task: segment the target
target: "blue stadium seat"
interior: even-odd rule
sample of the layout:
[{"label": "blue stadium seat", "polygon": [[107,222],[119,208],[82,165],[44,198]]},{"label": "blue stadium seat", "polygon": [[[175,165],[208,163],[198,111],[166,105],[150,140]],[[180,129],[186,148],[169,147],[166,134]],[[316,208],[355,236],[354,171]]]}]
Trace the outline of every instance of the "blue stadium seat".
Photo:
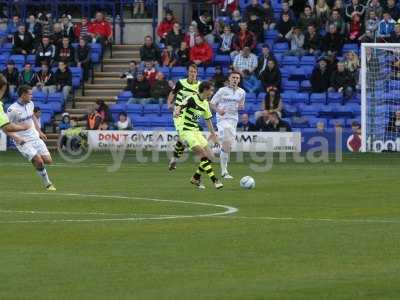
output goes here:
[{"label": "blue stadium seat", "polygon": [[278,31],[274,30],[269,30],[264,32],[264,39],[267,40],[275,40],[278,34]]},{"label": "blue stadium seat", "polygon": [[205,71],[203,67],[199,67],[198,70],[198,76],[200,80],[204,80],[205,78]]},{"label": "blue stadium seat", "polygon": [[342,52],[345,53],[349,52],[350,51],[354,51],[357,55],[359,51],[359,45],[354,43],[347,43],[343,45]]},{"label": "blue stadium seat", "polygon": [[312,105],[303,104],[299,104],[298,106],[298,110],[301,115],[304,116],[317,116],[320,108],[320,104]]},{"label": "blue stadium seat", "polygon": [[327,126],[327,119],[324,118],[312,117],[311,116],[307,119],[309,119],[309,126],[313,128],[316,128],[317,124],[320,122],[324,123],[325,129]]},{"label": "blue stadium seat", "polygon": [[295,67],[288,65],[286,65],[280,68],[282,78],[287,79],[290,77],[293,71],[293,70]]},{"label": "blue stadium seat", "polygon": [[45,102],[47,98],[47,94],[43,92],[37,91],[36,91],[32,93],[32,97],[34,101],[38,101]]},{"label": "blue stadium seat", "polygon": [[310,66],[314,67],[314,66],[316,62],[316,60],[314,56],[303,56],[300,60],[300,65],[305,66]]},{"label": "blue stadium seat", "polygon": [[126,107],[126,112],[129,114],[143,114],[143,105],[139,104],[127,104]]},{"label": "blue stadium seat", "polygon": [[2,50],[5,52],[11,52],[13,47],[13,44],[11,43],[6,43],[2,45]]},{"label": "blue stadium seat", "polygon": [[300,86],[298,81],[295,81],[283,80],[283,88],[284,90],[295,91],[299,91],[299,88]]},{"label": "blue stadium seat", "polygon": [[306,79],[307,79],[307,71],[305,67],[301,67],[297,68],[293,68],[290,74],[289,79],[291,80],[302,81]]},{"label": "blue stadium seat", "polygon": [[331,127],[335,127],[337,125],[341,125],[339,126],[345,127],[346,125],[346,120],[342,118],[337,118],[335,119],[330,119],[328,122],[328,126]]},{"label": "blue stadium seat", "polygon": [[0,64],[5,65],[7,62],[9,58],[9,54],[1,54],[0,57]]},{"label": "blue stadium seat", "polygon": [[36,56],[34,55],[27,55],[26,60],[26,62],[32,64],[30,65],[35,65],[36,61]]},{"label": "blue stadium seat", "polygon": [[324,93],[312,93],[310,96],[310,103],[312,104],[317,103],[322,104],[326,104],[326,94]]},{"label": "blue stadium seat", "polygon": [[145,116],[147,114],[155,114],[160,115],[160,105],[158,104],[146,104],[144,107],[144,112]]},{"label": "blue stadium seat", "polygon": [[228,55],[216,55],[214,59],[214,64],[216,65],[229,66],[231,63],[231,57]]},{"label": "blue stadium seat", "polygon": [[169,79],[170,75],[170,69],[167,67],[164,66],[156,68],[158,69],[158,71],[163,73],[166,79]]},{"label": "blue stadium seat", "polygon": [[146,128],[150,127],[151,123],[151,120],[146,116],[137,115],[133,115],[128,113],[129,116],[132,122],[134,127],[142,127]]},{"label": "blue stadium seat", "polygon": [[94,65],[95,64],[99,63],[101,59],[102,51],[101,44],[95,43],[90,43],[91,53],[91,61]]},{"label": "blue stadium seat", "polygon": [[299,58],[296,56],[284,56],[281,63],[283,64],[281,65],[297,66],[299,63]]},{"label": "blue stadium seat", "polygon": [[47,104],[51,105],[52,108],[54,112],[58,113],[62,112],[64,104],[64,98],[62,93],[52,93],[47,95]]},{"label": "blue stadium seat", "polygon": [[351,108],[345,105],[337,104],[331,104],[335,106],[336,116],[336,117],[341,118],[353,118],[354,116],[353,112],[352,112]]},{"label": "blue stadium seat", "polygon": [[297,115],[298,113],[298,109],[297,107],[293,105],[285,104],[283,108],[284,111],[286,115],[291,116]]},{"label": "blue stadium seat", "polygon": [[132,95],[131,91],[121,91],[118,96],[117,99],[118,102],[126,102],[131,98],[134,96]]},{"label": "blue stadium seat", "polygon": [[161,107],[161,114],[164,115],[168,115],[173,113],[169,110],[169,109],[167,104],[163,104]]},{"label": "blue stadium seat", "polygon": [[205,73],[206,78],[210,78],[214,76],[215,74],[215,67],[208,67],[206,70],[206,75]]},{"label": "blue stadium seat", "polygon": [[81,85],[82,73],[82,69],[79,67],[70,67],[70,70],[72,74],[72,84],[74,88],[79,88]]},{"label": "blue stadium seat", "polygon": [[303,92],[307,92],[311,91],[312,87],[311,84],[309,80],[303,80],[300,85],[300,90]]},{"label": "blue stadium seat", "polygon": [[186,77],[187,73],[187,71],[186,67],[173,67],[170,72],[170,76],[174,78],[178,78],[179,77],[181,78]]},{"label": "blue stadium seat", "polygon": [[308,104],[309,102],[309,97],[308,93],[294,93],[292,98],[292,102],[293,104],[298,103]]},{"label": "blue stadium seat", "polygon": [[281,43],[275,43],[273,47],[273,53],[283,53],[289,50],[289,48],[288,43],[284,42],[279,42]]},{"label": "blue stadium seat", "polygon": [[283,91],[285,92],[281,93],[281,98],[282,102],[286,105],[287,104],[291,104],[295,93],[291,91]]},{"label": "blue stadium seat", "polygon": [[8,58],[11,60],[13,60],[16,65],[21,65],[25,64],[25,56],[23,55],[12,55]]},{"label": "blue stadium seat", "polygon": [[349,118],[351,119],[347,119],[346,122],[346,127],[351,127],[353,122],[355,122],[359,124],[361,123],[361,119],[359,118]]},{"label": "blue stadium seat", "polygon": [[112,118],[114,122],[117,122],[119,118],[119,114],[125,111],[126,110],[126,106],[123,104],[113,104],[115,105],[110,105],[109,110],[110,108],[110,113],[112,114]]},{"label": "blue stadium seat", "polygon": [[[361,108],[360,104],[356,103],[348,103],[344,105],[350,110],[348,111],[350,111],[356,116],[360,116],[361,114]],[[387,112],[387,108],[385,105],[385,109],[384,107],[385,112]]]},{"label": "blue stadium seat", "polygon": [[343,95],[342,93],[334,92],[328,92],[328,98],[327,96],[328,103],[338,103],[342,104],[343,102]]},{"label": "blue stadium seat", "polygon": [[332,104],[327,104],[323,105],[320,105],[319,109],[318,116],[326,118],[331,118],[335,117],[336,113],[335,108]]}]

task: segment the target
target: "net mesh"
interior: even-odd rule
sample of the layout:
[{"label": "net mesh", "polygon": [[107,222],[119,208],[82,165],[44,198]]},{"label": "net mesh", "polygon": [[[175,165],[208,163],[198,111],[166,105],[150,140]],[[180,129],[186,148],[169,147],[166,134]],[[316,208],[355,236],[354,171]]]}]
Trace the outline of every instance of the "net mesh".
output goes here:
[{"label": "net mesh", "polygon": [[366,150],[374,152],[389,151],[400,151],[400,147],[397,147],[400,141],[400,47],[365,47],[365,69],[360,71],[366,72],[366,79],[362,86],[366,94],[365,112],[366,122]]}]

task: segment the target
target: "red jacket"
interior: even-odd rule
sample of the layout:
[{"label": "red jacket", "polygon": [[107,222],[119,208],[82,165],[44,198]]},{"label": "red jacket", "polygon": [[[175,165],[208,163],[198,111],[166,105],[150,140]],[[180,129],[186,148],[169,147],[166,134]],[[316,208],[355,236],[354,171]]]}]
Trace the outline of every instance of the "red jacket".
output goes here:
[{"label": "red jacket", "polygon": [[[75,25],[74,32],[75,37],[78,39],[80,38],[81,31],[82,25],[82,23],[79,23]],[[89,32],[89,30],[91,26],[91,24],[89,21],[87,24],[88,30],[88,34]]]},{"label": "red jacket", "polygon": [[205,42],[200,45],[196,45],[190,49],[190,60],[192,61],[199,60],[202,62],[204,62],[211,61],[213,56],[213,52],[211,47],[206,43]]},{"label": "red jacket", "polygon": [[240,32],[236,34],[235,35],[232,42],[234,51],[235,50],[238,51],[242,50],[245,46],[250,47],[250,49],[255,49],[257,42],[255,35],[251,32],[250,31],[246,31],[245,33]]},{"label": "red jacket", "polygon": [[108,21],[104,20],[100,22],[99,22],[95,20],[91,23],[90,22],[89,31],[89,32],[95,35],[97,35],[108,38],[112,36],[112,29],[110,24]]},{"label": "red jacket", "polygon": [[176,23],[176,21],[174,18],[170,21],[168,21],[165,19],[158,25],[157,30],[157,35],[161,38],[165,38],[166,34],[172,30],[173,28],[174,23]]}]

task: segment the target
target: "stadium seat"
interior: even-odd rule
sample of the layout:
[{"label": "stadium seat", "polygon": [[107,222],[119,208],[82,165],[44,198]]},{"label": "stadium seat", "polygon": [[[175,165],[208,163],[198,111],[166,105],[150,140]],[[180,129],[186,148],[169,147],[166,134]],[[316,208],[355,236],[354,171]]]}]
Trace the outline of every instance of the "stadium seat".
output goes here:
[{"label": "stadium seat", "polygon": [[131,91],[121,91],[118,96],[117,99],[118,102],[126,102],[131,98],[134,96],[132,95]]},{"label": "stadium seat", "polygon": [[206,70],[205,74],[206,78],[210,78],[214,76],[215,74],[215,67],[208,67]]},{"label": "stadium seat", "polygon": [[187,76],[187,71],[186,67],[173,67],[170,72],[170,76],[173,78],[182,78]]},{"label": "stadium seat", "polygon": [[146,128],[150,127],[151,123],[151,121],[149,117],[148,116],[134,115],[128,113],[129,116],[132,122],[134,127],[141,127]]},{"label": "stadium seat", "polygon": [[309,119],[309,126],[313,128],[316,128],[318,123],[321,122],[324,124],[325,128],[327,127],[327,119],[324,118],[312,117],[311,116],[307,119]]},{"label": "stadium seat", "polygon": [[346,54],[348,52],[352,51],[356,53],[357,55],[359,51],[359,45],[354,43],[347,43],[345,44],[344,44],[342,49],[342,53]]},{"label": "stadium seat", "polygon": [[51,105],[52,108],[54,112],[58,113],[62,112],[62,111],[64,104],[64,98],[62,93],[52,93],[47,95],[47,104]]},{"label": "stadium seat", "polygon": [[282,43],[275,43],[273,46],[273,53],[283,53],[289,50],[289,48],[288,43],[284,42],[280,42]]},{"label": "stadium seat", "polygon": [[296,106],[287,104],[288,105],[284,105],[283,109],[285,114],[289,116],[294,116],[298,114],[298,108]]},{"label": "stadium seat", "polygon": [[231,63],[231,57],[228,55],[216,55],[214,59],[214,64],[216,65],[229,66]]},{"label": "stadium seat", "polygon": [[286,105],[287,104],[291,104],[292,102],[292,98],[293,98],[295,93],[291,91],[283,91],[285,92],[281,93],[281,98],[282,102]]},{"label": "stadium seat", "polygon": [[161,107],[161,114],[163,115],[167,115],[172,114],[170,110],[169,109],[167,104],[163,104]]},{"label": "stadium seat", "polygon": [[345,127],[346,125],[346,120],[342,118],[339,118],[335,119],[330,119],[328,122],[328,127],[335,127],[337,125],[341,125],[339,126]]},{"label": "stadium seat", "polygon": [[309,102],[309,97],[308,93],[294,93],[292,97],[292,104],[300,103],[304,104],[308,104]]},{"label": "stadium seat", "polygon": [[82,73],[82,69],[79,67],[70,67],[70,70],[72,74],[72,84],[74,88],[79,88],[81,85]]},{"label": "stadium seat", "polygon": [[2,46],[2,50],[5,52],[11,52],[13,47],[13,44],[11,43],[4,43]]},{"label": "stadium seat", "polygon": [[347,119],[346,122],[346,127],[351,127],[353,123],[354,122],[360,124],[361,122],[362,121],[358,118],[350,118],[352,119]]},{"label": "stadium seat", "polygon": [[150,114],[155,114],[160,115],[160,105],[158,104],[147,104],[145,105],[144,106],[144,113],[145,115]]},{"label": "stadium seat", "polygon": [[298,81],[295,81],[283,80],[283,86],[284,90],[293,91],[299,91],[299,88],[300,86]]},{"label": "stadium seat", "polygon": [[317,103],[322,104],[326,104],[326,94],[324,93],[312,93],[310,96],[310,103],[312,104]]},{"label": "stadium seat", "polygon": [[43,92],[37,91],[36,91],[32,93],[32,98],[34,101],[38,101],[45,102],[47,98],[47,94]]},{"label": "stadium seat", "polygon": [[314,67],[314,66],[316,62],[316,60],[314,56],[303,56],[300,60],[300,65],[305,66],[310,66]]},{"label": "stadium seat", "polygon": [[158,67],[157,69],[158,71],[163,73],[166,79],[169,79],[170,75],[170,69],[168,67],[162,66],[163,67]]},{"label": "stadium seat", "polygon": [[7,62],[9,58],[9,55],[7,54],[1,54],[0,57],[0,64],[5,65]]},{"label": "stadium seat", "polygon": [[343,102],[343,95],[342,93],[334,92],[328,92],[328,98],[327,96],[328,103],[338,103],[342,104]]},{"label": "stadium seat", "polygon": [[335,106],[336,116],[336,117],[341,118],[353,118],[354,116],[353,111],[352,113],[351,107],[345,105],[337,104],[332,104]]},{"label": "stadium seat", "polygon": [[300,85],[300,91],[304,92],[308,92],[310,91],[312,87],[310,81],[308,80],[303,80]]},{"label": "stadium seat", "polygon": [[264,39],[267,40],[275,40],[278,34],[278,31],[274,30],[269,30],[264,32]]},{"label": "stadium seat", "polygon": [[36,61],[36,56],[34,55],[27,55],[26,60],[26,62],[32,64],[30,65],[35,65]]},{"label": "stadium seat", "polygon": [[143,105],[139,104],[127,104],[126,107],[126,112],[129,114],[143,114]]},{"label": "stadium seat", "polygon": [[293,66],[286,65],[282,67],[281,66],[280,70],[282,78],[287,80],[291,75],[294,68]]},{"label": "stadium seat", "polygon": [[318,116],[320,117],[327,118],[331,118],[335,117],[336,112],[334,107],[333,104],[323,104],[319,106]]},{"label": "stadium seat", "polygon": [[305,104],[299,104],[298,106],[298,110],[301,115],[304,116],[317,116],[320,108],[320,104],[309,105]]},{"label": "stadium seat", "polygon": [[9,58],[9,60],[13,60],[16,65],[24,65],[25,63],[25,56],[23,55],[11,55]]},{"label": "stadium seat", "polygon": [[289,80],[293,80],[300,81],[306,80],[308,76],[307,71],[308,70],[304,67],[300,67],[298,68],[292,68],[289,78]]},{"label": "stadium seat", "polygon": [[296,56],[284,56],[281,63],[285,66],[285,65],[292,66],[297,66],[299,63],[299,58]]}]

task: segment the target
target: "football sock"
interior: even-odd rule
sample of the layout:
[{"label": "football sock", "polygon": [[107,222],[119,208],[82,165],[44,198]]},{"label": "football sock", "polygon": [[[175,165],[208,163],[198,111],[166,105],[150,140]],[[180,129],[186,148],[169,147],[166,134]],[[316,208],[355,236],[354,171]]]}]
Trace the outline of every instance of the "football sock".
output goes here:
[{"label": "football sock", "polygon": [[204,172],[204,169],[199,165],[198,169],[197,169],[195,174],[193,176],[194,179],[199,180],[200,180],[201,176],[201,173]]},{"label": "football sock", "polygon": [[46,187],[50,185],[51,185],[51,181],[49,179],[47,172],[47,171],[44,167],[41,169],[37,169],[37,173],[42,179],[43,183],[45,186]]},{"label": "football sock", "polygon": [[180,141],[177,141],[175,146],[174,155],[175,158],[179,158],[182,157],[183,154],[185,149],[185,145]]},{"label": "football sock", "polygon": [[211,162],[208,158],[204,157],[203,157],[200,162],[198,171],[199,170],[203,169],[203,172],[207,173],[207,174],[209,177],[213,182],[217,181],[217,179],[215,175],[212,167]]},{"label": "football sock", "polygon": [[220,157],[221,173],[224,174],[228,173],[227,167],[229,159],[229,153],[224,151],[221,148]]}]

